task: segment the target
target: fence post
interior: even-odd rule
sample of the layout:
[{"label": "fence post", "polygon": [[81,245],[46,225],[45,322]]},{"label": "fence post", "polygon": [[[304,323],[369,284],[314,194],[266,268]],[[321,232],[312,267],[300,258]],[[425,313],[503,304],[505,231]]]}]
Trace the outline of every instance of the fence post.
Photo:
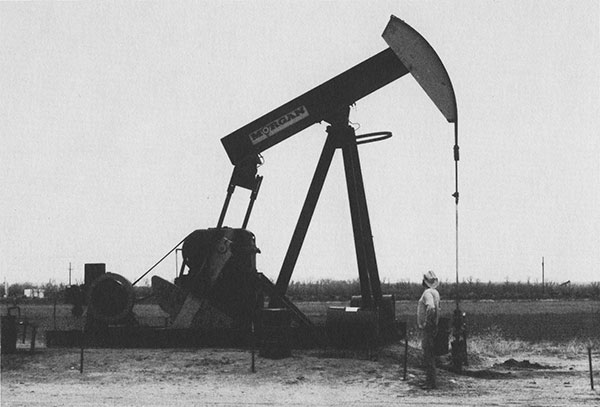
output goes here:
[{"label": "fence post", "polygon": [[592,363],[592,351],[591,353],[592,347],[590,346],[588,346],[588,355],[589,365],[590,379],[591,389],[594,390],[593,372]]},{"label": "fence post", "polygon": [[83,374],[84,368],[84,350],[85,344],[86,332],[85,327],[81,330],[80,343],[80,373]]},{"label": "fence post", "polygon": [[408,349],[408,336],[406,333],[405,338],[404,354],[403,369],[403,380],[406,381],[407,379],[407,369]]},{"label": "fence post", "polygon": [[254,373],[256,372],[255,367],[255,361],[256,341],[256,335],[255,330],[254,319],[251,323],[251,372]]}]

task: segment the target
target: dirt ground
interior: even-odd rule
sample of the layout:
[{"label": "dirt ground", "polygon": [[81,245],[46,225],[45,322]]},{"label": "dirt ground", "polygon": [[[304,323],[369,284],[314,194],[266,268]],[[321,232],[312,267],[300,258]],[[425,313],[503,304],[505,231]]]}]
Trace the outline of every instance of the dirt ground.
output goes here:
[{"label": "dirt ground", "polygon": [[403,380],[402,360],[403,346],[387,347],[372,355],[319,350],[294,350],[292,357],[276,361],[256,356],[256,373],[251,373],[251,355],[249,351],[226,349],[86,349],[84,353],[84,372],[80,373],[80,349],[38,348],[33,354],[22,348],[16,355],[2,355],[1,390],[1,406],[190,406],[266,405],[329,406],[400,405],[487,406],[555,406],[600,405],[600,377],[595,374],[596,390],[591,390],[587,356],[567,359],[552,355],[511,355],[514,360],[474,357],[465,375],[458,375],[440,368],[438,390],[424,390],[420,386],[423,373],[419,366],[417,349],[410,348],[407,381]]}]

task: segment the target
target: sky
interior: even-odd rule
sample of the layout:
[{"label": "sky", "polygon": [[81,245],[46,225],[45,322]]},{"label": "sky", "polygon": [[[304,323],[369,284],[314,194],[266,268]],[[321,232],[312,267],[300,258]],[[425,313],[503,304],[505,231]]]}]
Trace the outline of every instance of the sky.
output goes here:
[{"label": "sky", "polygon": [[[73,284],[83,282],[84,263],[106,263],[108,270],[134,281],[192,231],[216,226],[233,168],[219,139],[388,47],[381,35],[392,13],[409,24],[431,43],[447,69],[456,93],[460,126],[459,276],[460,280],[540,282],[543,256],[546,282],[600,282],[600,14],[598,1],[321,1],[52,2],[0,3],[0,183],[0,278],[9,282],[68,283],[70,264]],[[358,134],[391,130],[393,138],[359,147],[379,272],[383,281],[419,281],[425,270],[434,270],[443,282],[454,282],[456,269],[453,128],[409,74],[356,102],[349,117]],[[257,237],[257,269],[276,280],[325,139],[326,122],[314,125],[264,152],[259,172],[264,178],[248,227]],[[341,153],[337,151],[292,278],[297,281],[358,278]],[[250,192],[237,188],[224,225],[241,227]],[[180,262],[173,254],[149,274],[172,280]]]}]

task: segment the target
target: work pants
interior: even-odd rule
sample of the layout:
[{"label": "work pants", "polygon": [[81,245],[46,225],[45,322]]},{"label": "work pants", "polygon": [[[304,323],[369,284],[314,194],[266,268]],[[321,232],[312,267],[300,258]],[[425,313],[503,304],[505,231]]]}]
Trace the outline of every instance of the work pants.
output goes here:
[{"label": "work pants", "polygon": [[426,381],[425,385],[432,388],[436,388],[436,361],[434,348],[435,338],[435,329],[427,329],[427,328],[423,330],[422,344],[423,354],[423,359],[424,367],[426,375]]}]

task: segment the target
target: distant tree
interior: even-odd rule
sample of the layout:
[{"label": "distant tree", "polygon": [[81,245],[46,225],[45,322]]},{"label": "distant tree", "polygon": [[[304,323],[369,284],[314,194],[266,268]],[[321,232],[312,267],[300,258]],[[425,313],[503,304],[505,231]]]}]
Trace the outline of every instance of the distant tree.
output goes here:
[{"label": "distant tree", "polygon": [[63,283],[57,284],[56,284],[55,280],[50,280],[49,282],[45,284],[40,287],[44,290],[45,297],[52,298],[63,295],[64,292],[66,287]]},{"label": "distant tree", "polygon": [[8,297],[22,297],[24,294],[24,290],[26,289],[35,288],[35,285],[29,282],[24,282],[26,283],[17,283],[9,285],[8,292]]}]

